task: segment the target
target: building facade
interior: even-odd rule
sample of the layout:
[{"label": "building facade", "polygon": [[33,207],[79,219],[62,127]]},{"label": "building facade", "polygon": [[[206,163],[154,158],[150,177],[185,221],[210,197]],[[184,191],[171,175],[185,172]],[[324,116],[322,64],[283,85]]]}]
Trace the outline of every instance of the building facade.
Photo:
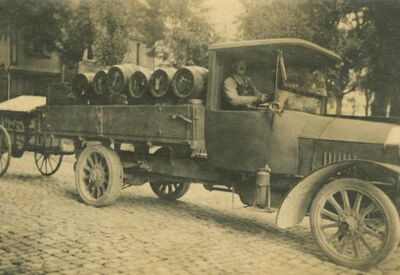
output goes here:
[{"label": "building facade", "polygon": [[28,95],[46,95],[49,83],[60,81],[62,69],[59,56],[54,52],[51,53],[46,51],[43,46],[38,46],[26,43],[18,33],[7,31],[0,31],[0,102],[23,94]]}]

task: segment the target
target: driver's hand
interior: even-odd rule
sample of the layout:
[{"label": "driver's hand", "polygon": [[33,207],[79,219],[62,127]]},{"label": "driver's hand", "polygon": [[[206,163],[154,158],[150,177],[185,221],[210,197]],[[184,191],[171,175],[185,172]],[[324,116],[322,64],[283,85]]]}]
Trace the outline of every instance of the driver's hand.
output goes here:
[{"label": "driver's hand", "polygon": [[257,97],[257,101],[263,103],[268,101],[268,96],[264,94],[259,94]]}]

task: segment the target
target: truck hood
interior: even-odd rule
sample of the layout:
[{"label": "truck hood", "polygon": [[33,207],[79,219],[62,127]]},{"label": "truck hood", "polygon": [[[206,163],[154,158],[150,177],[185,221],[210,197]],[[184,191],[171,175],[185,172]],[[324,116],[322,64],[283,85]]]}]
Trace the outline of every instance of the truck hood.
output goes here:
[{"label": "truck hood", "polygon": [[387,123],[367,121],[352,119],[333,117],[320,117],[312,123],[307,124],[303,129],[299,137],[301,138],[321,140],[337,141],[375,144],[390,145],[400,145],[400,126]]}]

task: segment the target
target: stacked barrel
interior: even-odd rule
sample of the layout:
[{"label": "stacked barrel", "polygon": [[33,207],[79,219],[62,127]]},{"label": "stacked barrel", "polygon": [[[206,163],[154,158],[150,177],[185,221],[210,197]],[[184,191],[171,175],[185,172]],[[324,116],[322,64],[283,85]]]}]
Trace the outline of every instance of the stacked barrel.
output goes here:
[{"label": "stacked barrel", "polygon": [[74,95],[80,104],[101,105],[105,105],[109,104],[113,105],[128,104],[134,105],[139,104],[163,104],[186,103],[190,101],[197,102],[204,100],[207,87],[207,79],[208,71],[206,68],[197,66],[187,66],[177,69],[170,67],[160,67],[153,71],[147,69],[133,64],[120,64],[107,69],[100,70],[95,73],[81,73],[76,76],[72,86]]}]

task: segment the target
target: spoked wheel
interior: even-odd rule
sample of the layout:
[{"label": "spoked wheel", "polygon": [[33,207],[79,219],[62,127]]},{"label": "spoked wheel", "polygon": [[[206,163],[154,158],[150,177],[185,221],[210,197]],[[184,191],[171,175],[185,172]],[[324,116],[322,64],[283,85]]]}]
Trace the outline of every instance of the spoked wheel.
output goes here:
[{"label": "spoked wheel", "polygon": [[58,155],[48,154],[50,153],[39,153],[35,152],[34,154],[35,162],[37,168],[41,174],[46,176],[50,176],[57,172],[61,165],[63,159],[63,155],[62,154]]},{"label": "spoked wheel", "polygon": [[352,268],[367,269],[387,259],[397,246],[399,239],[399,233],[400,227],[398,214],[395,207],[387,195],[378,188],[370,183],[355,179],[339,179],[330,183],[320,190],[312,203],[310,219],[311,228],[314,238],[322,251],[333,261],[339,264]]},{"label": "spoked wheel", "polygon": [[4,175],[6,172],[10,164],[11,156],[11,140],[10,136],[7,131],[4,127],[0,125],[0,177]]},{"label": "spoked wheel", "polygon": [[150,184],[151,188],[156,195],[160,198],[170,200],[174,200],[178,199],[184,195],[189,189],[190,185],[190,183],[186,183],[164,182],[161,183],[157,182],[150,182]]},{"label": "spoked wheel", "polygon": [[76,165],[75,178],[76,186],[80,196],[85,203],[94,206],[103,206],[111,204],[118,198],[122,186],[123,178],[123,168],[118,154],[112,150],[101,145],[86,147],[79,156]]}]

